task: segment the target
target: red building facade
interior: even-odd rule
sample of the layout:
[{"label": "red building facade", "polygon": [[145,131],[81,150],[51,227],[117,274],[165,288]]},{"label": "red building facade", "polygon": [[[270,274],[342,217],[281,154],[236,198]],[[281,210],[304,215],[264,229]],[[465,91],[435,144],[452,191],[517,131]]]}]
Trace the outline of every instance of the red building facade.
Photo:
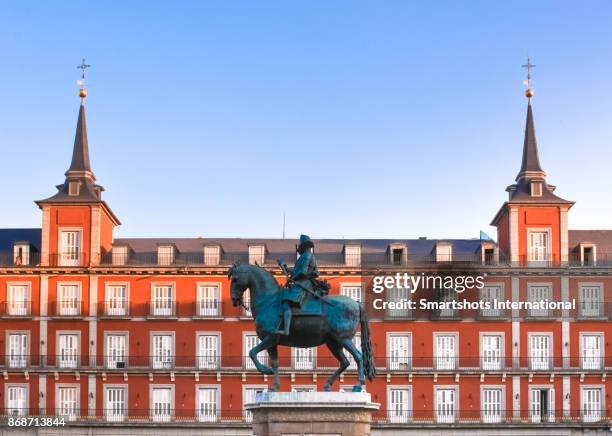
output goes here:
[{"label": "red building facade", "polygon": [[[508,187],[509,197],[492,221],[498,230],[498,242],[478,239],[450,240],[315,240],[315,250],[322,275],[332,284],[331,294],[343,293],[363,302],[368,310],[378,377],[366,387],[381,408],[375,417],[374,433],[379,434],[416,431],[425,427],[448,429],[487,427],[492,431],[548,426],[553,433],[561,427],[590,428],[603,431],[609,426],[612,358],[609,295],[612,283],[612,230],[574,231],[567,229],[567,216],[573,203],[558,197],[540,165],[530,97],[528,107],[522,163],[515,184]],[[84,104],[82,98],[71,165],[57,194],[37,203],[43,213],[41,229],[0,229],[0,370],[0,404],[4,421],[21,416],[58,416],[75,425],[134,427],[154,425],[161,429],[197,426],[210,434],[230,428],[236,434],[249,434],[249,417],[242,406],[272,381],[256,372],[246,353],[257,341],[249,313],[231,305],[227,269],[235,260],[260,263],[283,279],[275,258],[296,259],[295,242],[282,239],[195,238],[191,239],[114,239],[113,232],[120,222],[102,198],[103,187],[97,185],[89,160]],[[431,300],[576,301],[570,309],[535,309],[439,310],[373,309],[372,270],[392,275],[398,272],[453,275],[465,272],[484,276],[485,287],[476,291],[457,292],[431,289],[413,296],[404,289],[388,289],[381,297],[388,301],[425,297]],[[320,390],[337,362],[325,348],[294,350],[280,347],[281,390]],[[357,382],[352,365],[334,389],[347,389]]]}]

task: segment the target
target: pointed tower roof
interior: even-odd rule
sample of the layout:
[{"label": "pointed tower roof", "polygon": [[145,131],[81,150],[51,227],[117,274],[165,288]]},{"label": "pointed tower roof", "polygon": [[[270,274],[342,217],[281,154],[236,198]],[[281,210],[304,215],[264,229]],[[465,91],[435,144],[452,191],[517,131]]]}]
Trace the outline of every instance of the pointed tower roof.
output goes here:
[{"label": "pointed tower roof", "polygon": [[531,100],[529,97],[526,121],[523,149],[522,162],[521,168],[516,178],[516,181],[528,175],[544,177],[547,176],[541,167],[540,163],[535,130]]},{"label": "pointed tower roof", "polygon": [[88,144],[86,122],[85,111],[85,107],[82,99],[79,111],[76,131],[71,164],[66,174],[82,172],[92,172],[90,164]]}]

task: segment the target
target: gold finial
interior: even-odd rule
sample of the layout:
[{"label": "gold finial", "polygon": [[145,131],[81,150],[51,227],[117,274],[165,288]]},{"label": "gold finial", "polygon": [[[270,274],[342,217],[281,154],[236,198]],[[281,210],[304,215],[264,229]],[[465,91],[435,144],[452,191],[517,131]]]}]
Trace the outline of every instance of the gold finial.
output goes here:
[{"label": "gold finial", "polygon": [[528,57],[527,64],[522,65],[522,67],[527,69],[527,78],[528,79],[523,82],[527,87],[526,91],[525,92],[526,97],[530,99],[534,96],[534,91],[531,85],[531,69],[537,66],[533,64],[532,64],[530,60],[530,57]]},{"label": "gold finial", "polygon": [[79,66],[75,67],[81,70],[81,79],[76,81],[78,82],[76,83],[80,86],[79,93],[79,97],[81,98],[81,102],[87,95],[87,91],[85,86],[86,70],[88,68],[92,66],[85,63],[85,59],[83,57],[82,62]]}]

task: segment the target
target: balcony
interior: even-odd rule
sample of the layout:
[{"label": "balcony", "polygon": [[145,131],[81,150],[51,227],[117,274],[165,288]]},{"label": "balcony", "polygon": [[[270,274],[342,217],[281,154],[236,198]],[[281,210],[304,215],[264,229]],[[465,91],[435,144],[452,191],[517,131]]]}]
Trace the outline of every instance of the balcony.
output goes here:
[{"label": "balcony", "polygon": [[116,318],[129,317],[129,309],[130,307],[128,299],[122,299],[120,300],[108,300],[103,302],[98,308],[98,316],[105,317]]},{"label": "balcony", "polygon": [[0,316],[10,318],[26,318],[32,316],[31,311],[31,300],[14,300],[10,301],[0,302]]},{"label": "balcony", "polygon": [[147,317],[152,318],[175,318],[177,315],[177,303],[172,300],[160,300],[148,303]]},{"label": "balcony", "polygon": [[85,307],[84,302],[80,299],[73,298],[75,299],[69,299],[54,301],[49,303],[49,312],[50,316],[56,317],[67,318],[78,318],[84,316],[85,312]]},{"label": "balcony", "polygon": [[48,266],[57,267],[71,267],[73,268],[87,266],[88,264],[88,258],[87,253],[81,252],[66,252],[64,253],[55,253],[49,254],[48,262]]}]

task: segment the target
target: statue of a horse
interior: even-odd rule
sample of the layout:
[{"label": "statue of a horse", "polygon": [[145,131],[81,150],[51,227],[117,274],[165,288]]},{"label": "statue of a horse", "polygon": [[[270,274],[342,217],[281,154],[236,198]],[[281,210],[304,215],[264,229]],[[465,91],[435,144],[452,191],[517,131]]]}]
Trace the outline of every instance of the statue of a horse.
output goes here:
[{"label": "statue of a horse", "polygon": [[[366,312],[363,305],[346,296],[327,296],[321,307],[321,316],[303,316],[295,315],[291,324],[290,335],[286,336],[277,334],[279,319],[281,287],[272,274],[260,266],[236,263],[230,269],[228,274],[231,279],[231,297],[233,306],[243,305],[243,295],[246,289],[250,290],[251,311],[254,318],[257,334],[261,342],[249,351],[249,355],[259,372],[275,376],[270,391],[278,390],[280,383],[278,368],[278,345],[305,348],[314,347],[325,344],[339,363],[339,367],[327,380],[323,390],[329,391],[333,383],[340,374],[347,369],[350,363],[343,351],[344,348],[352,355],[357,365],[358,373],[358,384],[353,387],[353,391],[360,392],[367,376],[371,380],[376,374],[371,348],[370,334]],[[270,358],[271,368],[264,365],[257,359],[257,353],[267,349]],[[352,341],[359,323],[361,328],[361,351],[356,348]]]}]

